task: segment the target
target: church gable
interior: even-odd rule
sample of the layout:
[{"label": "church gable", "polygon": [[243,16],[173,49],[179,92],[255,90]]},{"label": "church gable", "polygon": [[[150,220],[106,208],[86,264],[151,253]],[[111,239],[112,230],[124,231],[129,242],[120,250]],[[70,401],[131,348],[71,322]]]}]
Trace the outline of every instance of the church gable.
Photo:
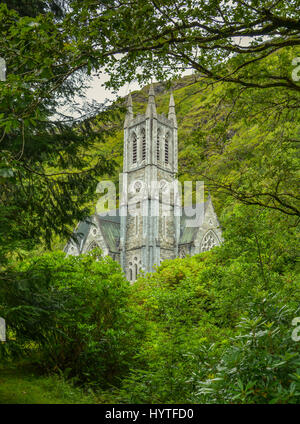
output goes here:
[{"label": "church gable", "polygon": [[82,249],[85,244],[86,239],[89,233],[89,229],[91,224],[91,218],[87,218],[85,221],[81,221],[77,226],[72,236],[72,237],[67,244],[64,249],[67,255],[71,254],[72,255],[77,256],[82,253]]},{"label": "church gable", "polygon": [[103,237],[101,229],[95,215],[91,216],[93,217],[89,217],[84,221],[80,222],[73,235],[73,239],[69,241],[67,245],[64,250],[68,254],[77,255],[88,252],[96,248],[100,248],[103,252],[104,256],[109,254],[109,248],[104,237]]},{"label": "church gable", "polygon": [[98,227],[105,243],[108,253],[111,257],[119,262],[120,248],[120,220],[119,211],[117,208],[116,212],[116,216],[109,216],[102,214],[98,214],[94,216],[98,224]]},{"label": "church gable", "polygon": [[100,226],[99,227],[95,214],[92,218],[92,220],[93,224],[89,226],[89,231],[82,249],[82,253],[86,253],[96,248],[100,248],[105,256],[109,254],[109,250],[106,242],[103,236]]},{"label": "church gable", "polygon": [[199,219],[199,225],[191,227],[187,225],[187,220],[192,219],[191,214],[191,210],[195,208],[195,205],[188,208],[182,208],[182,212],[180,230],[180,238],[178,250],[178,256],[182,258],[186,257],[188,255],[192,255],[209,250],[215,246],[219,245],[221,243],[222,239],[221,231],[219,222],[214,210],[210,196],[209,199],[200,206],[200,208],[202,207],[203,218],[202,223]]},{"label": "church gable", "polygon": [[210,196],[206,203],[203,223],[198,230],[194,241],[195,251],[194,253],[198,253],[203,252],[209,250],[215,246],[221,245],[222,239],[222,233],[218,219],[213,206]]}]

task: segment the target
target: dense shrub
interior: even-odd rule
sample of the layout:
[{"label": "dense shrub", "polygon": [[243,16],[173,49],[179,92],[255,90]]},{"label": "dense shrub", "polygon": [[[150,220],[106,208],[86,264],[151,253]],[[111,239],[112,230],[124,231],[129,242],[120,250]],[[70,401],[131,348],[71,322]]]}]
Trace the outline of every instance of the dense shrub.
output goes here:
[{"label": "dense shrub", "polygon": [[293,318],[300,315],[300,308],[295,310],[284,307],[279,308],[277,296],[270,296],[258,306],[253,304],[249,312],[249,317],[243,318],[238,326],[240,332],[232,338],[230,346],[223,352],[222,356],[211,369],[209,379],[198,383],[198,390],[193,398],[193,402],[200,403],[300,403],[300,343],[292,339],[292,322]]},{"label": "dense shrub", "polygon": [[2,353],[14,354],[19,353],[31,353],[35,350],[39,365],[46,370],[61,370],[67,375],[75,376],[82,381],[92,381],[103,386],[117,381],[127,369],[129,361],[135,350],[132,334],[134,330],[128,310],[129,284],[124,278],[119,265],[110,258],[96,260],[98,252],[94,253],[77,257],[70,256],[66,258],[63,253],[48,254],[30,259],[7,271],[6,278],[0,289],[1,303],[0,315],[5,317],[10,335],[10,339],[2,348]]},{"label": "dense shrub", "polygon": [[285,223],[279,214],[252,207],[236,206],[223,216],[225,242],[222,246],[205,253],[183,259],[164,261],[154,274],[141,277],[132,287],[132,302],[139,314],[141,322],[147,322],[146,335],[137,354],[137,368],[123,379],[119,394],[121,402],[153,403],[157,402],[170,403],[190,402],[211,403],[256,403],[271,402],[294,403],[299,401],[299,347],[291,338],[291,320],[297,315],[300,302],[300,289],[297,269],[295,265],[296,239],[294,231],[285,231]]},{"label": "dense shrub", "polygon": [[[99,252],[68,258],[59,253],[36,257],[10,268],[1,276],[3,283],[0,288],[1,304],[0,315],[6,318],[10,332],[9,342],[0,346],[10,355],[27,352],[32,359],[34,350],[40,367],[75,377],[83,382],[101,385],[101,396],[111,402],[134,403],[299,403],[300,381],[299,343],[291,339],[292,319],[300,314],[300,288],[295,258],[296,252],[296,231],[284,229],[288,224],[278,213],[234,205],[223,217],[225,243],[211,251],[190,257],[162,262],[155,273],[142,276],[131,286],[125,280],[118,264],[109,258],[98,260]],[[295,224],[291,217],[289,229]]]}]

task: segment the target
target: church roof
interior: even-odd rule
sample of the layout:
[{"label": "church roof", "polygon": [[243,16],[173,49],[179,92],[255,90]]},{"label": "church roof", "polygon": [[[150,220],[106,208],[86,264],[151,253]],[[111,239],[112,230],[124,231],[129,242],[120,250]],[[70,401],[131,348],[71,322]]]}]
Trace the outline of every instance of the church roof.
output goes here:
[{"label": "church roof", "polygon": [[[93,218],[95,218],[97,224],[101,230],[102,235],[109,250],[114,253],[118,253],[119,249],[120,233],[120,220],[119,209],[116,209],[116,213],[115,216],[109,216],[106,214],[96,214],[80,222],[74,233],[80,252],[84,245],[88,236],[91,227],[94,226],[93,222]],[[179,244],[188,244],[193,242],[197,235],[198,230],[201,225],[200,221],[198,225],[190,227],[187,226],[187,221],[194,219],[192,215],[195,205],[191,206],[187,206],[181,210],[182,214],[180,218],[180,237]],[[202,204],[204,209],[203,211],[205,215],[208,203],[207,201]]]},{"label": "church roof", "polygon": [[89,230],[92,224],[91,223],[91,217],[88,217],[86,220],[82,221],[80,221],[76,229],[73,233],[73,240],[78,246],[81,251],[82,246],[84,246],[85,242],[89,232]]},{"label": "church roof", "polygon": [[111,252],[118,253],[119,249],[120,231],[120,223],[119,208],[116,211],[116,216],[109,216],[102,214],[96,214],[95,217],[100,228],[103,236],[105,240],[107,246]]},{"label": "church roof", "polygon": [[107,246],[111,252],[117,253],[118,251],[120,232],[120,220],[119,211],[117,208],[116,212],[116,216],[108,216],[105,214],[96,214],[92,216],[88,217],[83,221],[80,222],[73,234],[74,241],[77,245],[80,251],[81,252],[90,231],[91,227],[94,227],[93,219],[95,219],[97,224],[101,231],[103,237]]},{"label": "church roof", "polygon": [[[198,230],[201,225],[201,221],[195,226],[188,227],[187,225],[187,221],[190,220],[194,220],[193,215],[192,213],[195,208],[195,205],[190,206],[182,207],[181,210],[182,213],[180,221],[180,235],[179,244],[185,244],[192,243],[195,239],[197,235]],[[204,213],[200,215],[200,219],[202,217],[203,218],[206,211],[207,206],[208,202],[207,201],[202,204],[197,206],[204,209],[203,211]],[[201,209],[200,210],[202,213]]]}]

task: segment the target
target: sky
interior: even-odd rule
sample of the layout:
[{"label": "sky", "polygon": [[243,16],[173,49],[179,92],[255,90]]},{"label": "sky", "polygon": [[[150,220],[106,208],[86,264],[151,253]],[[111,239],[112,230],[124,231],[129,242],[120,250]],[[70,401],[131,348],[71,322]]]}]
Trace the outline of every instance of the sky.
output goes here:
[{"label": "sky", "polygon": [[[101,76],[93,75],[87,85],[90,85],[90,87],[84,91],[85,98],[77,96],[74,97],[74,103],[78,103],[78,109],[83,107],[86,102],[90,103],[94,100],[99,103],[103,103],[108,100],[109,101],[114,101],[118,96],[124,97],[129,94],[129,91],[133,91],[141,89],[140,85],[136,82],[128,83],[124,86],[115,94],[102,85],[109,79],[109,75],[102,74]],[[78,114],[71,104],[69,109],[63,106],[57,111],[77,119],[80,115],[79,111]],[[54,115],[54,119],[58,118]]]},{"label": "sky", "polygon": [[86,90],[86,95],[88,100],[94,99],[101,103],[106,99],[115,100],[117,96],[123,97],[129,94],[129,91],[133,91],[141,89],[141,88],[137,82],[134,82],[130,84],[127,84],[119,90],[117,95],[116,95],[115,95],[105,87],[102,87],[102,84],[110,78],[106,75],[102,75],[101,77],[95,75],[92,79],[90,88]]},{"label": "sky", "polygon": [[[97,75],[93,75],[88,83],[91,86],[85,90],[85,98],[80,98],[79,96],[75,96],[74,100],[78,105],[83,106],[85,102],[91,103],[94,99],[99,103],[103,103],[107,100],[110,101],[114,101],[118,97],[125,97],[131,92],[142,89],[142,87],[135,81],[126,84],[115,94],[107,88],[102,85],[109,80],[109,75],[102,72],[101,76]],[[65,109],[67,108],[62,107],[59,111],[65,114],[74,118],[79,117],[79,113],[77,114],[73,107],[69,110]],[[189,69],[183,72],[181,76],[184,76],[192,73],[192,69]],[[154,83],[157,81],[153,81]]]}]

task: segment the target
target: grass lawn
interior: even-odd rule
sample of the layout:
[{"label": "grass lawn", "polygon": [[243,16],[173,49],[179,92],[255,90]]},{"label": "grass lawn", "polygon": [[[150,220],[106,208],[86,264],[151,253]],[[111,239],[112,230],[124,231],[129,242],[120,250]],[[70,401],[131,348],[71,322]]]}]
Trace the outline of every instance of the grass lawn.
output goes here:
[{"label": "grass lawn", "polygon": [[32,367],[19,365],[10,365],[0,365],[0,404],[79,404],[108,403],[93,393],[90,394],[85,392],[81,389],[74,386],[58,376],[39,376]]}]

